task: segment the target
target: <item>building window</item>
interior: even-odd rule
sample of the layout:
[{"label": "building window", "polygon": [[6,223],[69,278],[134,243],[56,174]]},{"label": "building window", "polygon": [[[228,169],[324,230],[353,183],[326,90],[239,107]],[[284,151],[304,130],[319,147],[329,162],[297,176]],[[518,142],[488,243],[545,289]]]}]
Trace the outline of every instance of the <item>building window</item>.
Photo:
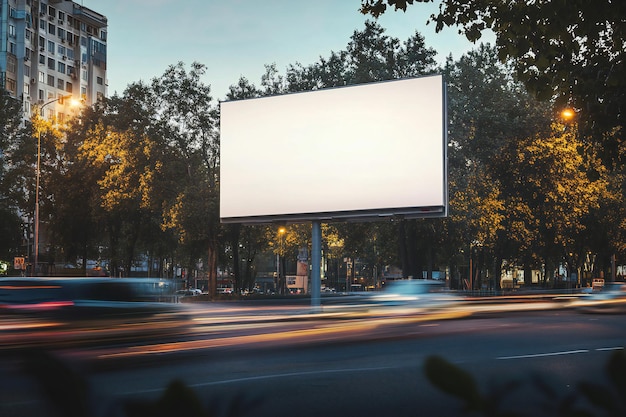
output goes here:
[{"label": "building window", "polygon": [[54,42],[49,40],[48,43],[48,52],[53,53],[54,55],[55,51],[55,44]]},{"label": "building window", "polygon": [[87,91],[86,87],[81,87],[81,95],[82,97],[86,97]]},{"label": "building window", "polygon": [[49,16],[54,17],[56,17],[56,9],[54,7],[50,6],[48,8],[48,12]]},{"label": "building window", "polygon": [[14,95],[17,93],[16,90],[16,82],[15,80],[8,77],[6,79],[6,90],[10,92]]},{"label": "building window", "polygon": [[46,61],[46,59],[45,55],[41,54],[39,56],[39,64],[45,65]]},{"label": "building window", "polygon": [[9,53],[15,55],[17,50],[16,48],[16,44],[13,42],[9,42]]},{"label": "building window", "polygon": [[8,73],[10,73],[15,74],[17,71],[17,65],[16,58],[13,56],[7,56],[7,65],[6,69]]},{"label": "building window", "polygon": [[60,61],[57,64],[57,71],[62,74],[65,74],[66,68],[66,64]]},{"label": "building window", "polygon": [[64,29],[60,28],[58,28],[57,34],[60,39],[65,40],[66,34],[65,36],[66,31]]},{"label": "building window", "polygon": [[38,74],[38,81],[42,83],[45,82],[45,73],[41,71],[39,71]]},{"label": "building window", "polygon": [[101,77],[97,77],[96,81],[98,85],[103,85],[103,78]]},{"label": "building window", "polygon": [[42,101],[44,98],[44,91],[40,89],[39,91],[38,89],[38,100]]},{"label": "building window", "polygon": [[52,35],[56,34],[56,26],[54,24],[50,23],[48,23],[48,33]]},{"label": "building window", "polygon": [[40,30],[44,30],[45,32],[46,28],[46,21],[42,19],[41,18],[39,24]]},{"label": "building window", "polygon": [[25,35],[25,39],[29,41],[32,41],[33,38],[31,30],[27,29],[26,28]]},{"label": "building window", "polygon": [[30,96],[30,83],[24,83],[24,88],[23,92],[25,96]]},{"label": "building window", "polygon": [[72,93],[73,85],[71,82],[67,82],[66,85],[66,90],[68,93]]},{"label": "building window", "polygon": [[27,65],[25,65],[24,68],[24,74],[25,76],[30,78],[31,74],[31,67]]},{"label": "building window", "polygon": [[54,76],[50,75],[48,75],[47,78],[47,85],[54,87],[54,80],[55,82]]},{"label": "building window", "polygon": [[61,20],[65,20],[65,13],[61,11],[59,11],[58,14],[58,19]]},{"label": "building window", "polygon": [[59,78],[57,80],[57,88],[61,90],[65,90],[65,83],[63,79]]},{"label": "building window", "polygon": [[8,26],[8,33],[10,37],[16,37],[16,29],[14,25],[10,24]]},{"label": "building window", "polygon": [[48,69],[54,70],[55,68],[56,61],[52,58],[48,58]]}]

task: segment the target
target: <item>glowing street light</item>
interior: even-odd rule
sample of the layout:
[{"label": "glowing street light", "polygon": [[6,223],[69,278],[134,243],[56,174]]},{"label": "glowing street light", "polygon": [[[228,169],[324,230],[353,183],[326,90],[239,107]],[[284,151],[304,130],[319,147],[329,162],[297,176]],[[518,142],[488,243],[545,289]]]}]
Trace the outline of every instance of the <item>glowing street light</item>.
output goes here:
[{"label": "glowing street light", "polygon": [[[39,199],[40,177],[41,147],[41,128],[38,129],[37,151],[36,174],[35,204],[34,235],[34,270],[36,273],[39,260],[39,222],[40,224],[39,215]],[[70,105],[73,106],[77,105],[80,101],[73,99],[72,95],[67,95],[65,96],[61,96],[44,103],[39,109],[39,115],[42,119],[44,115],[43,109],[48,105],[58,102],[62,103],[66,99],[71,99]]]},{"label": "glowing street light", "polygon": [[284,260],[284,237],[287,229],[283,226],[278,227],[278,231],[280,242],[280,249],[277,255],[277,282],[276,289],[280,294],[284,294],[284,281],[283,283],[284,268],[283,264]]},{"label": "glowing street light", "polygon": [[565,120],[567,121],[573,119],[575,116],[575,112],[573,109],[569,108],[566,108],[561,111],[561,117]]}]

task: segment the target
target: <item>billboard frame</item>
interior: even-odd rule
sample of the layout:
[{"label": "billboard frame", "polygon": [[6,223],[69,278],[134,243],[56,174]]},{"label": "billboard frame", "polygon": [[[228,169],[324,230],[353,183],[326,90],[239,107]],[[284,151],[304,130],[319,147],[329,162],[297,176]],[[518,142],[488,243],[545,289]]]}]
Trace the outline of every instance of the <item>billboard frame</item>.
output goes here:
[{"label": "billboard frame", "polygon": [[[438,77],[441,81],[441,134],[440,153],[442,170],[441,174],[442,198],[441,205],[410,206],[400,207],[353,208],[342,210],[299,212],[290,212],[250,214],[240,216],[229,214],[224,216],[223,209],[223,194],[222,183],[220,182],[220,221],[225,224],[231,223],[248,224],[292,223],[313,222],[354,221],[358,222],[377,221],[392,218],[412,219],[417,218],[435,218],[446,217],[448,213],[448,157],[447,153],[448,141],[447,137],[448,127],[447,102],[447,92],[446,83],[442,75],[437,74],[407,78],[363,84],[359,84],[318,90],[221,102],[221,106],[234,103],[293,96],[335,90],[339,90],[412,80],[418,80],[430,77]],[[224,170],[221,147],[220,152],[220,175],[222,175]],[[224,142],[222,137],[222,147]],[[220,181],[224,177],[220,176]]]}]

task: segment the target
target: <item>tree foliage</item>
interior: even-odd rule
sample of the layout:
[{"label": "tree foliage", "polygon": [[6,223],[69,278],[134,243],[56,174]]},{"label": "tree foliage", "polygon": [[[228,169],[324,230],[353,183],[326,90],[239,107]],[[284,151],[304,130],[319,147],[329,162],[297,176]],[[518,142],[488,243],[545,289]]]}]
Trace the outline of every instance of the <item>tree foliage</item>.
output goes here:
[{"label": "tree foliage", "polygon": [[[626,66],[624,41],[626,33],[626,5],[622,2],[607,0],[593,2],[542,0],[535,1],[443,0],[440,5],[439,12],[428,17],[428,22],[436,24],[436,30],[440,31],[446,26],[455,26],[472,42],[479,40],[483,31],[488,29],[495,33],[498,56],[504,62],[511,60],[514,64],[516,76],[533,93],[540,99],[553,99],[557,109],[569,104],[579,110],[580,127],[583,132],[591,132],[601,135],[615,128],[621,129],[610,137],[604,137],[608,144],[621,143],[626,109]],[[431,0],[361,0],[361,12],[375,16],[385,13],[388,6],[401,11],[415,3],[427,3]]]},{"label": "tree foliage", "polygon": [[[537,135],[510,142],[495,164],[507,170],[507,175],[500,178],[504,195],[503,200],[511,212],[506,221],[508,230],[515,228],[519,233],[509,233],[505,239],[515,241],[519,256],[528,258],[533,254],[539,255],[547,265],[555,266],[567,258],[576,246],[575,240],[586,226],[584,220],[587,215],[599,207],[600,200],[606,193],[607,183],[605,174],[591,180],[584,169],[584,161],[579,149],[582,145],[572,131],[564,131],[562,126],[556,125],[551,135]],[[547,268],[548,274],[555,269]]]},{"label": "tree foliage", "polygon": [[18,144],[30,138],[28,130],[22,128],[21,121],[22,112],[19,102],[11,97],[7,91],[0,89],[0,234],[3,238],[0,244],[0,260],[7,260],[12,256],[25,255],[20,247],[22,233],[21,220],[19,216],[19,208],[23,209],[27,213],[32,213],[34,206],[28,204],[27,195],[22,187],[30,185],[23,181],[15,182],[20,177],[13,174],[16,163],[26,169],[26,164],[20,162],[20,154]]},{"label": "tree foliage", "polygon": [[217,214],[219,147],[217,128],[217,110],[210,95],[210,88],[200,81],[205,67],[194,62],[189,71],[180,63],[168,68],[165,73],[148,84],[139,82],[129,85],[122,95],[106,99],[87,109],[67,127],[66,139],[58,141],[59,158],[46,155],[46,161],[58,160],[50,177],[50,190],[56,209],[52,214],[51,228],[55,233],[57,244],[63,248],[60,257],[104,258],[110,260],[113,274],[127,274],[143,254],[161,261],[158,273],[171,274],[173,270],[163,271],[165,259],[170,266],[195,267],[199,259],[214,259],[207,269],[216,271],[217,245],[220,228]]}]

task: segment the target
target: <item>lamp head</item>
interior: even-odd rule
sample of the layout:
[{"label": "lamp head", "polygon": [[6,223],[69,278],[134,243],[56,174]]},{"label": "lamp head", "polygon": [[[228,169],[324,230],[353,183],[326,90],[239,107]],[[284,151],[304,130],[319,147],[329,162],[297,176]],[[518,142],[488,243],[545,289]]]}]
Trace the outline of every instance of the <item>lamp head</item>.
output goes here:
[{"label": "lamp head", "polygon": [[568,121],[574,118],[575,116],[576,115],[574,110],[570,108],[566,108],[561,111],[561,116],[563,119]]}]

